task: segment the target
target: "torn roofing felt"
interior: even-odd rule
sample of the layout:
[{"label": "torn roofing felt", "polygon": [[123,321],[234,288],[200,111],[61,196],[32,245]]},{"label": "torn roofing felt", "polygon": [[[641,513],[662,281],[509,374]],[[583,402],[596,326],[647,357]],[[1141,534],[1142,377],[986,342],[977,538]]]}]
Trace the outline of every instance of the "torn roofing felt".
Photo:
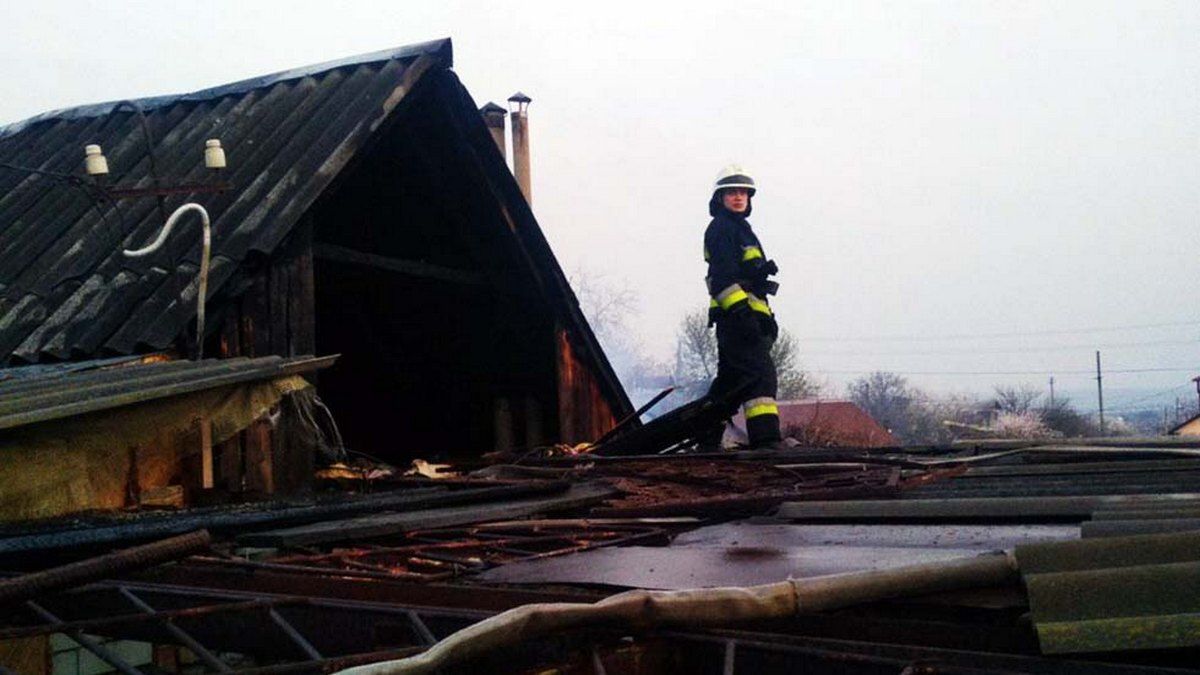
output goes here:
[{"label": "torn roofing felt", "polygon": [[[215,315],[223,299],[236,296],[238,271],[254,256],[272,256],[315,203],[381,132],[405,133],[394,126],[412,92],[437,99],[436,113],[452,123],[459,143],[489,184],[499,207],[510,219],[522,260],[585,362],[591,366],[618,417],[633,409],[580,309],[567,280],[470,97],[452,71],[452,43],[447,39],[292,70],[183,95],[153,97],[132,102],[145,113],[162,185],[212,182],[200,155],[206,139],[219,138],[228,153],[229,167],[221,177],[233,189],[197,198],[213,216],[213,245],[207,309]],[[151,242],[163,223],[155,198],[118,200],[115,207],[64,181],[10,167],[25,167],[83,178],[83,145],[101,144],[113,173],[107,180],[122,187],[152,188],[150,160],[140,118],[129,105],[106,103],[50,112],[0,130],[0,179],[0,364],[37,363],[137,353],[170,348],[194,326],[200,246],[193,223],[182,223],[159,254],[139,259],[124,258],[122,250]],[[167,212],[196,196],[183,194],[166,197]]]}]

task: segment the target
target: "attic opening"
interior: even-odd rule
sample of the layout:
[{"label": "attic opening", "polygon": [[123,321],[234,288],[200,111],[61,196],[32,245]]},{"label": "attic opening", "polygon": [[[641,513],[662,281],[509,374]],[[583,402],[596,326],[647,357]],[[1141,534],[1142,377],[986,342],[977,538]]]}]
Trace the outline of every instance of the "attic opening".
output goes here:
[{"label": "attic opening", "polygon": [[435,459],[538,444],[555,435],[556,386],[553,314],[514,241],[500,205],[448,115],[426,91],[412,101],[311,212],[316,353],[343,354],[336,367],[321,374],[318,390],[337,418],[349,449],[402,465],[414,458]]}]

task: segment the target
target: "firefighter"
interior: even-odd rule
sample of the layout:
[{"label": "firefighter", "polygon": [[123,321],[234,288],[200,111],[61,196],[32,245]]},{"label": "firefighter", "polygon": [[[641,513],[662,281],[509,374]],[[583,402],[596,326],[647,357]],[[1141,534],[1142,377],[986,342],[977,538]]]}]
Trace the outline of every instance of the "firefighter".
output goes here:
[{"label": "firefighter", "polygon": [[[708,267],[706,281],[710,297],[709,324],[715,324],[718,347],[718,373],[708,392],[714,398],[744,386],[742,404],[750,447],[765,448],[780,447],[781,441],[778,408],[776,402],[777,374],[770,350],[778,334],[778,325],[767,298],[779,288],[770,278],[779,271],[774,262],[766,258],[763,248],[747,219],[751,212],[751,201],[756,192],[755,182],[746,170],[735,164],[726,167],[717,175],[709,207],[712,218],[704,234],[704,254]],[[719,448],[724,424],[701,441],[702,450]]]}]

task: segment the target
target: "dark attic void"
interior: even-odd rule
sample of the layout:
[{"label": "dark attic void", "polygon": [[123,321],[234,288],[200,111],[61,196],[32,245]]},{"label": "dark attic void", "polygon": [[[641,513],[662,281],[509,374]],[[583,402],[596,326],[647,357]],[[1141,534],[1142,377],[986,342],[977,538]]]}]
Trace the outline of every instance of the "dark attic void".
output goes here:
[{"label": "dark attic void", "polygon": [[[349,449],[402,465],[415,458],[473,457],[505,444],[520,446],[542,442],[556,435],[556,363],[553,314],[514,241],[501,206],[472,153],[435,95],[428,90],[414,92],[410,103],[312,211],[316,352],[342,354],[338,367],[321,374],[318,390],[335,415]],[[512,422],[499,432],[495,427],[498,406]]]}]

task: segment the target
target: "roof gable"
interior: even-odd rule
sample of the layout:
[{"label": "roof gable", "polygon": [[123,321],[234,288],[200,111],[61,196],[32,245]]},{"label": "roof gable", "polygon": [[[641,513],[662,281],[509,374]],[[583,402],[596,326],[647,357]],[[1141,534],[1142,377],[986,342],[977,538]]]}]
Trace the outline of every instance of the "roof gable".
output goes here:
[{"label": "roof gable", "polygon": [[[233,186],[230,191],[199,197],[213,219],[213,244],[208,291],[209,311],[252,254],[271,255],[312,206],[412,100],[429,98],[451,124],[455,143],[484,177],[522,253],[520,260],[537,279],[558,320],[596,376],[616,415],[628,414],[633,408],[583,315],[566,278],[471,99],[452,71],[451,41],[443,40],[278,73],[188,94],[139,100],[153,143],[159,176],[165,185],[211,182],[200,153],[207,138],[221,138],[231,167],[222,178]],[[0,168],[0,365],[78,359],[167,349],[194,321],[200,246],[192,223],[181,224],[160,251],[142,260],[123,257],[120,250],[141,247],[155,237],[164,220],[153,198],[122,201],[115,207],[94,199],[80,186],[30,173]],[[0,162],[82,178],[82,145],[102,143],[117,185],[147,188],[154,186],[141,120],[129,107],[108,103],[48,113],[0,130]],[[179,193],[164,198],[167,213],[196,195]]]},{"label": "roof gable", "polygon": [[[135,102],[145,114],[161,182],[193,184],[214,180],[203,166],[201,151],[207,138],[221,138],[231,166],[223,177],[234,189],[198,198],[213,217],[214,238],[208,296],[211,300],[250,252],[270,253],[427,72],[448,69],[452,63],[449,39],[251,79],[186,95],[150,98]],[[140,247],[155,237],[163,219],[153,198],[119,201],[115,206],[93,198],[85,187],[28,172],[0,169],[0,362],[32,362],[166,348],[188,324],[195,305],[200,246],[190,222],[173,235],[160,252],[143,259],[125,259],[120,250]],[[154,186],[141,119],[128,107],[107,103],[44,114],[0,131],[0,162],[82,178],[82,145],[96,142],[103,146],[113,172],[113,182],[125,187],[148,188]],[[196,196],[182,193],[165,198],[166,212]]]}]

